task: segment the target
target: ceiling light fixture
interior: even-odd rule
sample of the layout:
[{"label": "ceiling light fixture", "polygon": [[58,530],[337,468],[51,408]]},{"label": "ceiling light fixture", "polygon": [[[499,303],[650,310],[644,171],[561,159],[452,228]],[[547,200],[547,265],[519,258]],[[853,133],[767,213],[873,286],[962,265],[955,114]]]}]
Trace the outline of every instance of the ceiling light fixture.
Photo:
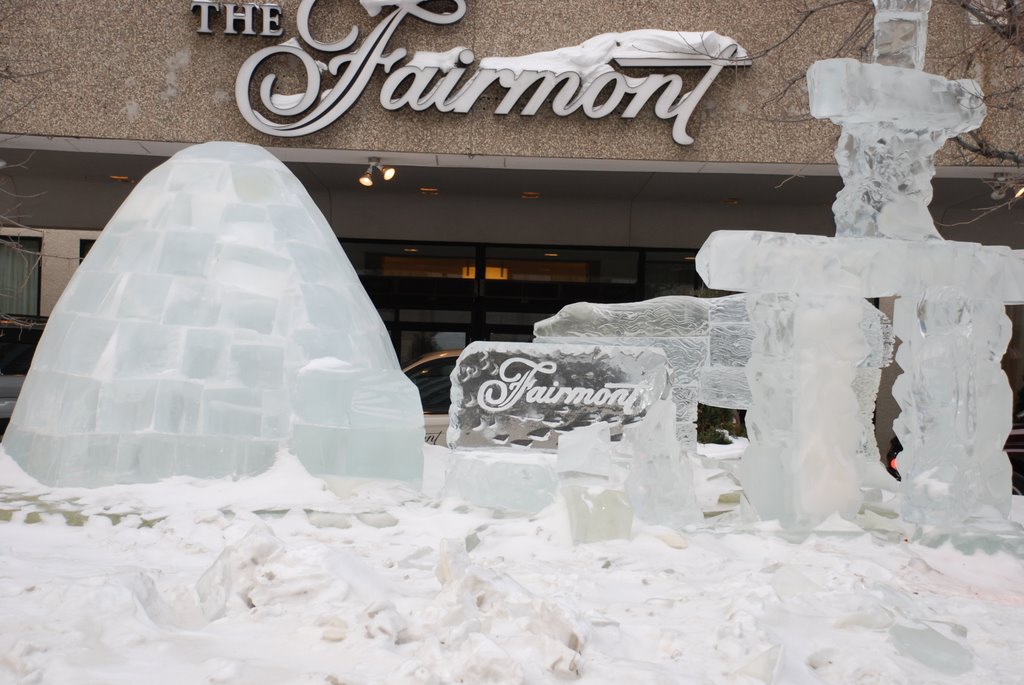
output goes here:
[{"label": "ceiling light fixture", "polygon": [[560,253],[554,252],[548,252],[543,254],[543,256],[548,257],[558,257]]},{"label": "ceiling light fixture", "polygon": [[429,187],[420,187],[419,189],[420,193],[426,196],[435,196],[439,195],[439,191],[437,188]]},{"label": "ceiling light fixture", "polygon": [[1021,186],[1014,195],[1015,199],[1019,199],[1023,197],[1024,197],[1024,186]]},{"label": "ceiling light fixture", "polygon": [[365,187],[372,187],[374,184],[372,176],[372,166],[370,166],[359,179],[359,183]]},{"label": "ceiling light fixture", "polygon": [[536,199],[540,199],[542,193],[534,191],[524,191],[521,195],[522,198],[532,200]]},{"label": "ceiling light fixture", "polygon": [[359,179],[359,183],[365,187],[371,187],[374,185],[373,178],[373,171],[376,169],[381,175],[384,181],[390,181],[396,176],[397,172],[396,168],[389,166],[383,166],[379,158],[369,158],[369,165],[364,173]]}]

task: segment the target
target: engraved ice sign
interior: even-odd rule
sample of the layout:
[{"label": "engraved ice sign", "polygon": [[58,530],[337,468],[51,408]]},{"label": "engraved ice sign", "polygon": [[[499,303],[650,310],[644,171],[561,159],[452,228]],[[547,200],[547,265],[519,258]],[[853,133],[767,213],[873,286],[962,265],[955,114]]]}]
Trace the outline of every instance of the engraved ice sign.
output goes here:
[{"label": "engraved ice sign", "polygon": [[606,422],[611,425],[613,440],[621,436],[623,426],[640,421],[652,403],[668,396],[670,371],[664,351],[649,347],[474,342],[464,350],[453,373],[451,419],[447,442],[454,448],[516,447],[557,450],[559,436],[575,428]]}]

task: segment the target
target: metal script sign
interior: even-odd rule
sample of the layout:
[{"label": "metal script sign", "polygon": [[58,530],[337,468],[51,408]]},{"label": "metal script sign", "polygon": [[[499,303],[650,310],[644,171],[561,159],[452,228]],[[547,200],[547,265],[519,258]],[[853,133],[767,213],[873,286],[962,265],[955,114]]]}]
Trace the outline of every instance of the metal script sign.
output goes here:
[{"label": "metal script sign", "polygon": [[[438,4],[429,0],[359,0],[371,17],[383,16],[375,28],[360,41],[360,30],[354,26],[346,36],[328,41],[315,37],[310,17],[317,0],[301,0],[295,19],[299,37],[256,52],[244,62],[237,76],[235,94],[240,113],[253,128],[275,137],[296,137],[312,134],[334,123],[357,103],[378,68],[388,75],[378,98],[384,109],[468,113],[484,94],[497,89],[500,100],[494,114],[536,115],[545,104],[559,117],[581,111],[594,120],[615,114],[631,120],[650,103],[657,118],[673,121],[672,138],[683,146],[694,142],[685,128],[696,107],[725,66],[746,66],[751,63],[746,51],[732,39],[710,31],[689,32],[646,29],[597,35],[577,46],[520,56],[482,58],[472,71],[476,56],[468,47],[457,46],[443,52],[416,51],[406,63],[407,49],[389,47],[392,37],[407,17],[443,27],[460,21],[467,11],[466,0],[448,0],[448,11],[434,11]],[[220,19],[225,34],[283,36],[281,7],[275,3],[225,3],[212,0],[194,0],[191,5],[199,20],[199,34],[214,34],[213,25]],[[277,93],[278,74],[269,73],[256,80],[263,64],[286,57],[305,73],[303,92]],[[708,68],[696,86],[688,89],[680,74],[651,73],[632,77],[614,68]],[[258,92],[258,108],[251,102]]]},{"label": "metal script sign", "polygon": [[667,397],[669,392],[669,367],[663,351],[647,347],[474,342],[459,357],[453,376],[448,445],[454,448],[515,447],[556,450],[559,436],[570,430],[603,421],[611,424],[612,440],[620,438],[624,426],[641,420],[653,402]]}]

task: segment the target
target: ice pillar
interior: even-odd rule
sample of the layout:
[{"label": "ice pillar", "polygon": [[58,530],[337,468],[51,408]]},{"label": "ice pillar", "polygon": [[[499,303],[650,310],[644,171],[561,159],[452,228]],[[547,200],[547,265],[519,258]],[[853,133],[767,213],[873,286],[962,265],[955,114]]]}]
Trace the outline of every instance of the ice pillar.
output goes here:
[{"label": "ice pillar", "polygon": [[812,525],[834,513],[851,516],[857,513],[861,500],[858,455],[861,438],[858,398],[853,386],[858,366],[868,357],[870,349],[862,329],[863,303],[859,298],[788,294],[751,295],[749,302],[750,317],[755,336],[747,372],[753,402],[746,419],[751,444],[743,458],[741,476],[747,500],[762,519],[777,519],[787,526]]},{"label": "ice pillar", "polygon": [[907,520],[949,527],[990,508],[1004,517],[1009,514],[1011,468],[1002,447],[1011,427],[1012,390],[999,363],[1010,337],[1010,323],[1000,300],[968,298],[959,288],[931,288],[918,297],[905,296],[896,303],[897,334],[903,341],[896,358],[904,373],[897,379],[892,392],[903,410],[894,427],[904,449],[899,458],[899,467],[903,474],[902,514]]}]

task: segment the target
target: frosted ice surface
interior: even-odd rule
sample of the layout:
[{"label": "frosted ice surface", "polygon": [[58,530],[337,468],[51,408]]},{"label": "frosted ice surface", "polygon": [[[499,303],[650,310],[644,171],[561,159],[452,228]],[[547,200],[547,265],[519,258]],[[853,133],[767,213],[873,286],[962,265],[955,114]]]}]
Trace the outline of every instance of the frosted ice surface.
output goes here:
[{"label": "frosted ice surface", "polygon": [[422,468],[423,419],[417,392],[401,372],[385,329],[330,227],[298,180],[274,156],[255,146],[213,142],[182,151],[143,179],[111,220],[69,284],[50,317],[3,446],[31,474],[49,484],[95,486],[115,482],[149,481],[180,474],[208,477],[253,474],[268,468],[278,448],[290,448],[312,473],[391,477],[418,482]]}]

